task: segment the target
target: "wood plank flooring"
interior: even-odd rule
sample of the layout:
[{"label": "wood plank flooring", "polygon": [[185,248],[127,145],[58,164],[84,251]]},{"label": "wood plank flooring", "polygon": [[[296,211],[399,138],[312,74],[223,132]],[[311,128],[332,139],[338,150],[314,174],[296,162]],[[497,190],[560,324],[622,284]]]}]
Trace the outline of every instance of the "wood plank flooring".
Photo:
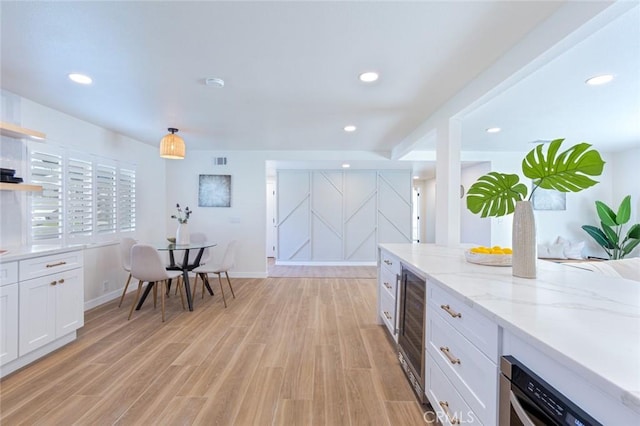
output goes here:
[{"label": "wood plank flooring", "polygon": [[167,302],[166,323],[161,322],[160,308],[154,309],[150,299],[127,321],[128,310],[134,295],[128,295],[120,309],[115,300],[87,312],[78,340],[0,381],[0,424],[85,425],[195,424],[206,425],[424,425],[423,412],[399,366],[395,354],[382,326],[375,324],[376,280],[370,279],[314,278],[233,279],[236,299],[227,298],[228,308],[224,309],[217,282],[214,297],[196,295],[194,312],[183,311],[178,296],[171,295]]}]

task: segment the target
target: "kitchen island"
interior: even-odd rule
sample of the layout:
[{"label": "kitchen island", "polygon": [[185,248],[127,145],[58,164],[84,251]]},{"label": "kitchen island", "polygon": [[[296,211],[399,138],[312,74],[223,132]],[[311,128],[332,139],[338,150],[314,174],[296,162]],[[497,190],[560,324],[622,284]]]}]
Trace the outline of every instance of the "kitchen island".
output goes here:
[{"label": "kitchen island", "polygon": [[[602,424],[640,424],[640,282],[610,277],[560,264],[538,260],[537,279],[525,279],[512,276],[510,267],[483,266],[466,262],[463,249],[424,244],[380,244],[380,258],[390,256],[427,278],[427,313],[425,342],[427,371],[426,378],[427,396],[444,423],[464,420],[464,411],[473,411],[471,418],[478,418],[484,424],[496,423],[498,418],[498,384],[500,355],[513,355]],[[448,368],[462,368],[457,365],[447,366],[438,359],[438,345],[429,345],[439,328],[430,326],[432,321],[450,320],[450,316],[438,311],[443,305],[439,300],[449,296],[461,307],[495,324],[495,331],[483,331],[484,335],[472,336],[465,332],[465,327],[442,325],[440,336],[459,332],[463,337],[462,341],[470,347],[474,366],[486,365],[478,381],[483,389],[473,386],[474,377],[465,378],[464,373],[446,372]],[[430,392],[430,373],[433,369],[435,376],[441,375],[445,378],[437,381],[444,388],[451,386],[462,405],[458,410],[435,398],[436,391]],[[479,366],[470,374],[477,375]],[[450,361],[452,357],[447,348],[447,356]],[[485,338],[487,333],[496,335]]]}]

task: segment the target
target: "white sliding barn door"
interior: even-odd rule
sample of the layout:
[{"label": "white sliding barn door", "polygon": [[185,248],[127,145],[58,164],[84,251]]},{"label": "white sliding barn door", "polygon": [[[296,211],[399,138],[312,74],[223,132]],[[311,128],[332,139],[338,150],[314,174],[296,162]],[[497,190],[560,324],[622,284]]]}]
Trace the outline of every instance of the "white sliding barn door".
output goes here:
[{"label": "white sliding barn door", "polygon": [[376,171],[353,171],[345,174],[344,213],[344,261],[376,261],[376,233],[377,229],[376,222],[376,206],[377,202]]},{"label": "white sliding barn door", "polygon": [[278,171],[277,191],[278,229],[277,259],[287,261],[296,261],[311,260],[310,210],[310,173],[306,171]]},{"label": "white sliding barn door", "polygon": [[343,214],[342,210],[343,198],[343,171],[315,171],[312,173],[311,230],[312,260],[317,261],[339,261],[343,259]]},{"label": "white sliding barn door", "polygon": [[410,174],[406,171],[379,171],[378,176],[378,243],[408,243],[412,241],[411,234],[412,207]]}]

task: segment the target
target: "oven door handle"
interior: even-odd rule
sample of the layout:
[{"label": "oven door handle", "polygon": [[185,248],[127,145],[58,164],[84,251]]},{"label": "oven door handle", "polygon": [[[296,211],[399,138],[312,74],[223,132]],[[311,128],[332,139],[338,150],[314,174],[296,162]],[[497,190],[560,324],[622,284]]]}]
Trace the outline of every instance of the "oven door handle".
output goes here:
[{"label": "oven door handle", "polygon": [[397,335],[399,334],[398,321],[398,315],[399,293],[400,280],[401,276],[398,274],[396,274],[396,281],[395,285],[396,291],[395,298],[396,308],[394,311],[394,326],[395,334]]},{"label": "oven door handle", "polygon": [[509,398],[511,405],[515,412],[519,420],[522,422],[523,426],[536,426],[531,420],[520,403],[517,397],[511,389]]}]

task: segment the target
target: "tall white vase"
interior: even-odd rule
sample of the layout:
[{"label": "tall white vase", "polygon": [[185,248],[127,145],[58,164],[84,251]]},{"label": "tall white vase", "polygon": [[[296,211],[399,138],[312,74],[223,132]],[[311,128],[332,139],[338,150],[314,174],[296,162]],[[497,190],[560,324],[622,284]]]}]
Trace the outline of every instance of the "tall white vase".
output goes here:
[{"label": "tall white vase", "polygon": [[528,278],[536,278],[536,239],[535,222],[532,205],[530,201],[518,201],[516,203],[512,228],[512,272],[513,276]]},{"label": "tall white vase", "polygon": [[176,244],[189,244],[190,240],[189,228],[187,223],[179,223],[178,226],[176,233]]}]

